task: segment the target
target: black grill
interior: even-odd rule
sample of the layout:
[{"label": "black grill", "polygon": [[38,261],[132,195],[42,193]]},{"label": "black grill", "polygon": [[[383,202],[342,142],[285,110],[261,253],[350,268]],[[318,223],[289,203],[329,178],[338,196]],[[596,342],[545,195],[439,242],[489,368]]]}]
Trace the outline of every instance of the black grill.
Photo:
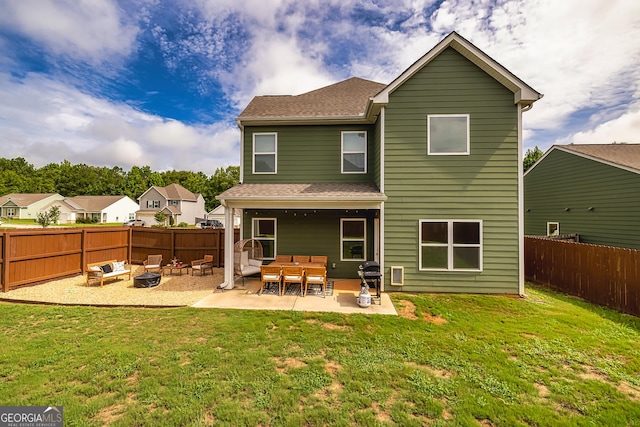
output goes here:
[{"label": "black grill", "polygon": [[358,274],[361,278],[364,286],[365,284],[370,288],[375,288],[376,292],[375,296],[372,296],[372,301],[381,304],[380,295],[380,280],[382,275],[380,271],[380,266],[378,262],[374,261],[366,261],[360,265]]}]

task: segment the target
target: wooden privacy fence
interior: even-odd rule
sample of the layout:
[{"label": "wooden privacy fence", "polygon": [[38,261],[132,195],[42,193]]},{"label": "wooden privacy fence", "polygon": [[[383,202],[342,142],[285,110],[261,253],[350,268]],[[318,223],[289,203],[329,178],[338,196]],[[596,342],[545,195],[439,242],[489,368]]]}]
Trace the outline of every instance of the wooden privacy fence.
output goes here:
[{"label": "wooden privacy fence", "polygon": [[[0,234],[0,282],[3,293],[14,287],[85,273],[87,264],[113,259],[130,261],[135,264],[141,264],[149,254],[162,254],[165,264],[175,257],[188,264],[195,259],[200,259],[206,254],[214,256],[214,267],[224,266],[224,229],[195,230],[191,229],[162,229],[119,227],[84,227],[82,228],[34,229],[6,230]],[[234,241],[240,237],[237,229],[234,234]]]},{"label": "wooden privacy fence", "polygon": [[640,316],[640,251],[636,250],[554,240],[541,237],[525,236],[525,277],[529,280],[546,285],[571,295],[630,314]]}]

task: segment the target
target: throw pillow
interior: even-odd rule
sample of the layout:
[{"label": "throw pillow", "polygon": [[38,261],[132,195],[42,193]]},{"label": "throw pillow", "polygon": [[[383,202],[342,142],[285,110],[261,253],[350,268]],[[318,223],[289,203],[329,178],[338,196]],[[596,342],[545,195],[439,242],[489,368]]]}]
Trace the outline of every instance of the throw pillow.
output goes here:
[{"label": "throw pillow", "polygon": [[104,273],[111,273],[113,271],[111,265],[109,264],[105,264],[100,267]]},{"label": "throw pillow", "polygon": [[121,262],[113,262],[113,271],[117,272],[126,270],[125,269],[125,262],[123,261]]},{"label": "throw pillow", "polygon": [[249,259],[248,262],[249,265],[254,266],[258,266],[258,267],[262,265],[262,261],[257,259]]}]

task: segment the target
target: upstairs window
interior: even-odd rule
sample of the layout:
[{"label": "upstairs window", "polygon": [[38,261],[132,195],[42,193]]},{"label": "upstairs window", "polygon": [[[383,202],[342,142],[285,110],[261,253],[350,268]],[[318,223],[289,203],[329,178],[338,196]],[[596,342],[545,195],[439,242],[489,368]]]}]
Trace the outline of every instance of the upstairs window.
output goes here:
[{"label": "upstairs window", "polygon": [[482,221],[420,220],[419,224],[420,240],[419,254],[420,260],[420,270],[461,271],[482,271]]},{"label": "upstairs window", "polygon": [[469,114],[462,114],[460,115],[427,115],[427,135],[428,155],[466,155],[470,154]]},{"label": "upstairs window", "polygon": [[160,201],[158,200],[148,200],[147,203],[147,208],[150,208],[155,209],[160,207]]},{"label": "upstairs window", "polygon": [[277,173],[277,133],[255,133],[253,136],[253,174],[273,174]]},{"label": "upstairs window", "polygon": [[367,132],[363,131],[344,131],[342,134],[342,142],[341,146],[342,156],[342,165],[341,172],[346,174],[349,173],[367,173],[367,167],[366,163],[367,153]]}]

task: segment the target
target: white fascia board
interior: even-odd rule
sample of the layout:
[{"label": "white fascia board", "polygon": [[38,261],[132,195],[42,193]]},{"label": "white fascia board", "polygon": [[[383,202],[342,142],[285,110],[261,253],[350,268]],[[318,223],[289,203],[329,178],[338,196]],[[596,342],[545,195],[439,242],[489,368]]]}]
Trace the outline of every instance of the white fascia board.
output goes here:
[{"label": "white fascia board", "polygon": [[288,199],[247,199],[235,198],[231,200],[227,199],[222,202],[230,208],[243,209],[380,209],[383,200],[376,199],[376,200],[369,199],[357,200],[343,200],[329,199],[325,200],[319,199],[311,199],[307,200],[298,198]]},{"label": "white fascia board", "polygon": [[373,99],[374,103],[388,104],[389,100],[389,95],[405,82],[419,71],[447,48],[451,47],[502,84],[514,93],[514,103],[530,104],[542,98],[542,94],[536,91],[514,75],[501,65],[461,36],[454,32],[452,32],[433,48],[417,61],[413,64],[378,94]]},{"label": "white fascia board", "polygon": [[311,125],[326,124],[357,124],[361,123],[366,124],[371,124],[375,122],[365,115],[359,115],[357,116],[329,116],[307,117],[254,117],[240,118],[236,119],[241,126],[262,126],[285,125],[302,125],[307,124]]}]

